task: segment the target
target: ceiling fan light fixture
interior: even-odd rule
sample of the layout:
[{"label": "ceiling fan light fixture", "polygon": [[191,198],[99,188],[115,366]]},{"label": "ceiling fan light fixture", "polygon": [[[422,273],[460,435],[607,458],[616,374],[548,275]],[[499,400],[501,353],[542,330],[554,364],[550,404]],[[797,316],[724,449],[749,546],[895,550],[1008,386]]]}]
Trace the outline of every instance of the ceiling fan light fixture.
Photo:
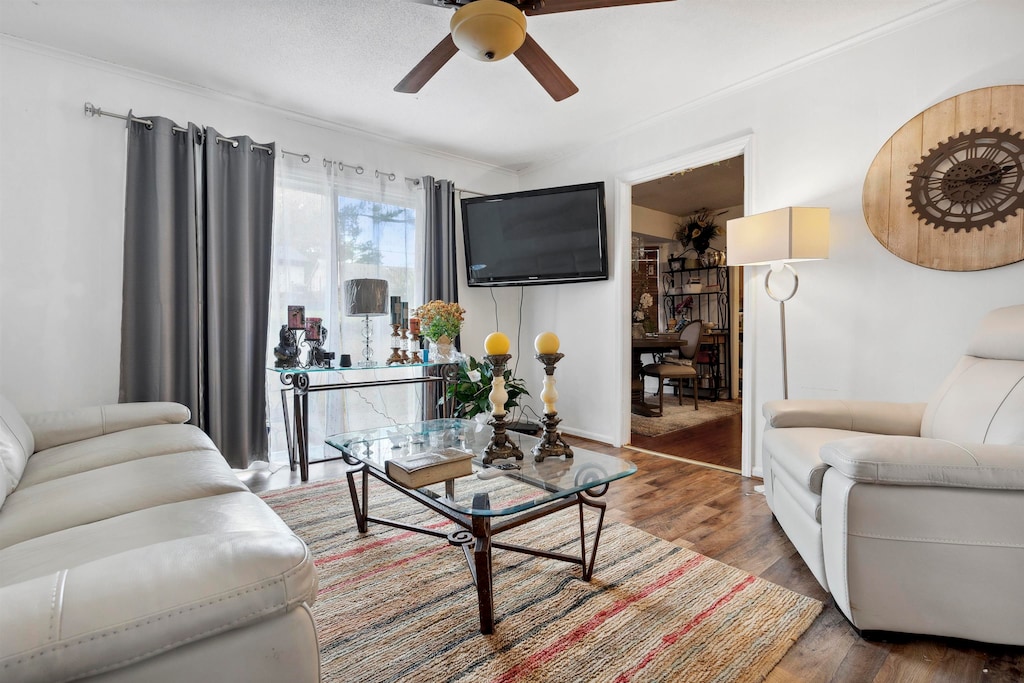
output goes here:
[{"label": "ceiling fan light fixture", "polygon": [[523,12],[512,5],[501,0],[477,0],[457,10],[450,21],[451,36],[456,46],[471,57],[483,61],[498,61],[511,55],[523,45],[526,37],[526,18]]}]

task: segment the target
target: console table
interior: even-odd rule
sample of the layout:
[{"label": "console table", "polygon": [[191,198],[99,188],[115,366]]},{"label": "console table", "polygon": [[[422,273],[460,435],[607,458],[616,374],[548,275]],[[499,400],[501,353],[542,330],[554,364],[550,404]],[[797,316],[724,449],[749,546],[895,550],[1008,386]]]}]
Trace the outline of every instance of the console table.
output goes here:
[{"label": "console table", "polygon": [[[367,533],[369,521],[438,538],[462,549],[476,585],[481,633],[490,634],[494,630],[492,547],[580,565],[585,582],[592,577],[606,506],[599,498],[606,493],[611,482],[634,474],[638,470],[631,461],[573,446],[573,458],[549,457],[538,463],[530,454],[517,463],[520,468],[504,471],[496,477],[477,478],[479,473],[497,474],[493,468],[483,465],[481,457],[493,430],[474,421],[450,418],[425,421],[402,426],[345,433],[327,438],[327,444],[337,449],[350,468],[345,471],[358,532]],[[474,474],[415,489],[403,487],[386,474],[388,459],[444,448],[454,448],[473,453]],[[580,551],[578,555],[494,541],[494,536],[570,507],[579,508]],[[370,476],[453,522],[457,528],[451,532],[373,516],[369,514]],[[583,507],[597,510],[596,533],[588,556],[585,539]],[[518,433],[508,433],[526,455],[540,439]]]},{"label": "console table", "polygon": [[[268,367],[268,370],[278,373],[282,384],[281,395],[286,439],[291,470],[299,469],[301,481],[309,481],[309,434],[308,397],[310,393],[372,387],[413,384],[441,384],[445,400],[442,406],[442,417],[450,417],[454,412],[454,391],[452,399],[447,398],[446,386],[456,384],[458,376],[458,363],[434,363],[383,365],[368,367],[310,368],[294,367],[288,368]],[[346,374],[359,371],[392,371],[401,368],[423,368],[422,376],[350,381],[345,380]],[[339,380],[320,384],[310,383],[311,376],[333,372]],[[314,461],[319,462],[342,459],[338,456]],[[286,401],[286,393],[292,392],[292,402]],[[292,415],[287,414],[290,402]]]}]

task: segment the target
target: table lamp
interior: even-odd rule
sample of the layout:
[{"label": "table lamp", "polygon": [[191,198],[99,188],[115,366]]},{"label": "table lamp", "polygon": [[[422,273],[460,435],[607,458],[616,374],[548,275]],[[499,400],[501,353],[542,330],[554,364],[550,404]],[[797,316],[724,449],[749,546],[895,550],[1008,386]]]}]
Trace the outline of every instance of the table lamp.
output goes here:
[{"label": "table lamp", "polygon": [[[783,373],[783,397],[788,399],[788,374],[786,340],[785,302],[794,296],[799,286],[799,278],[790,263],[796,261],[827,259],[829,250],[829,208],[788,207],[727,221],[726,234],[726,262],[728,266],[746,266],[770,264],[764,283],[767,294],[780,304],[781,345]],[[771,288],[771,276],[780,270],[789,270],[794,283],[790,292],[781,294]]]},{"label": "table lamp", "polygon": [[347,316],[364,316],[364,322],[364,360],[359,363],[359,367],[370,367],[374,366],[370,317],[382,316],[388,314],[388,280],[379,279],[361,278],[347,280],[344,284],[345,310]]}]

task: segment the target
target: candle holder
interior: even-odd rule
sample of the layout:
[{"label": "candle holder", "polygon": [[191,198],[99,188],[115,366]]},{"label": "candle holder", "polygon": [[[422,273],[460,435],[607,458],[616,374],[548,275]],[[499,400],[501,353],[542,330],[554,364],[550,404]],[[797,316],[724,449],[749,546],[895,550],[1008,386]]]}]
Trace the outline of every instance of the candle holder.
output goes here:
[{"label": "candle holder", "polygon": [[504,387],[504,373],[506,364],[511,358],[510,354],[484,355],[482,359],[492,367],[492,386],[489,398],[492,405],[492,418],[487,422],[493,429],[492,435],[483,452],[482,462],[486,465],[497,459],[513,458],[520,460],[524,458],[522,451],[516,444],[509,439],[506,430],[507,425],[505,419],[507,414],[503,406],[508,399],[508,395]]},{"label": "candle holder", "polygon": [[541,421],[544,428],[544,433],[542,439],[532,450],[536,462],[543,462],[546,457],[558,457],[573,458],[573,451],[557,430],[557,425],[562,421],[557,416],[557,411],[555,407],[558,395],[555,385],[554,372],[556,363],[565,356],[561,352],[552,354],[539,354],[535,356],[544,366],[545,378],[543,382],[543,389],[540,396],[545,406],[545,412]]},{"label": "candle holder", "polygon": [[400,348],[399,352],[401,357],[401,363],[405,364],[409,364],[408,343],[409,345],[408,330],[407,326],[400,329],[401,334],[400,341]]},{"label": "candle holder", "polygon": [[302,367],[314,367],[323,368],[330,367],[330,361],[334,359],[334,354],[326,352],[324,348],[327,337],[327,329],[322,324],[322,318],[308,316],[305,320],[304,338],[300,341],[299,345],[308,347],[307,361]]},{"label": "candle holder", "polygon": [[402,358],[399,352],[401,340],[399,333],[399,329],[400,325],[397,323],[391,323],[392,330],[392,334],[390,338],[390,347],[392,352],[386,362],[389,366],[396,363],[402,363]]},{"label": "candle holder", "polygon": [[410,334],[408,344],[410,353],[408,362],[411,364],[420,364],[424,362],[420,356],[419,353],[420,348],[419,337],[414,334]]}]

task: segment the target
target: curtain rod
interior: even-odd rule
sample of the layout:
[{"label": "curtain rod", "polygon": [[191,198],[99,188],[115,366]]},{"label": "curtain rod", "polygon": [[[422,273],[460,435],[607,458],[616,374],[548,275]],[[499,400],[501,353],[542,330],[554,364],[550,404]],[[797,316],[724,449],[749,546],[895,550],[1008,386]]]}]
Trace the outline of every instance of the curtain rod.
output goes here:
[{"label": "curtain rod", "polygon": [[[86,101],[84,105],[84,111],[87,116],[94,117],[110,117],[131,122],[144,124],[149,128],[153,128],[153,122],[148,119],[137,118],[130,115],[123,115],[105,111]],[[324,158],[323,163],[325,167],[336,163],[343,172],[346,168],[355,170],[360,175],[366,171],[362,165],[347,165],[340,161],[334,161]],[[300,157],[303,163],[308,163],[312,160],[309,154],[292,152],[282,149],[280,154]],[[385,177],[391,181],[396,180],[396,174],[392,172],[385,172],[375,168],[375,178]],[[457,192],[486,196],[486,193],[463,188],[454,187]],[[235,148],[239,143],[234,139],[217,136],[218,142],[231,142]],[[251,150],[260,149],[272,153],[272,148],[264,145],[252,144]],[[417,187],[421,184],[421,179],[406,177],[403,179]],[[186,128],[173,126],[172,130],[178,132],[187,132]]]},{"label": "curtain rod", "polygon": [[[88,102],[84,103],[84,111],[87,116],[94,117],[111,117],[131,122],[144,124],[151,130],[153,126],[152,120],[139,118],[130,115],[122,115],[105,111]],[[268,146],[252,143],[250,146],[250,151],[254,151],[257,149],[266,151],[271,155],[273,152],[273,148]],[[231,143],[233,147],[238,147],[239,143],[236,139],[219,136],[216,137],[217,142],[222,142]],[[177,132],[188,132],[188,129],[177,126],[172,126],[172,131]]]},{"label": "curtain rod", "polygon": [[[366,169],[361,165],[352,165],[346,164],[342,161],[333,161],[324,157],[323,164],[326,167],[336,163],[340,170],[350,169],[354,170],[358,175],[362,175]],[[303,163],[309,163],[312,157],[306,153],[297,153],[282,149],[280,154],[291,156],[299,157]],[[385,177],[391,181],[395,181],[397,177],[395,173],[382,171],[375,168],[375,178]],[[486,197],[486,193],[456,187],[454,191],[473,194]],[[412,178],[407,176],[403,179],[414,186],[419,187],[421,184],[421,178]]]}]

